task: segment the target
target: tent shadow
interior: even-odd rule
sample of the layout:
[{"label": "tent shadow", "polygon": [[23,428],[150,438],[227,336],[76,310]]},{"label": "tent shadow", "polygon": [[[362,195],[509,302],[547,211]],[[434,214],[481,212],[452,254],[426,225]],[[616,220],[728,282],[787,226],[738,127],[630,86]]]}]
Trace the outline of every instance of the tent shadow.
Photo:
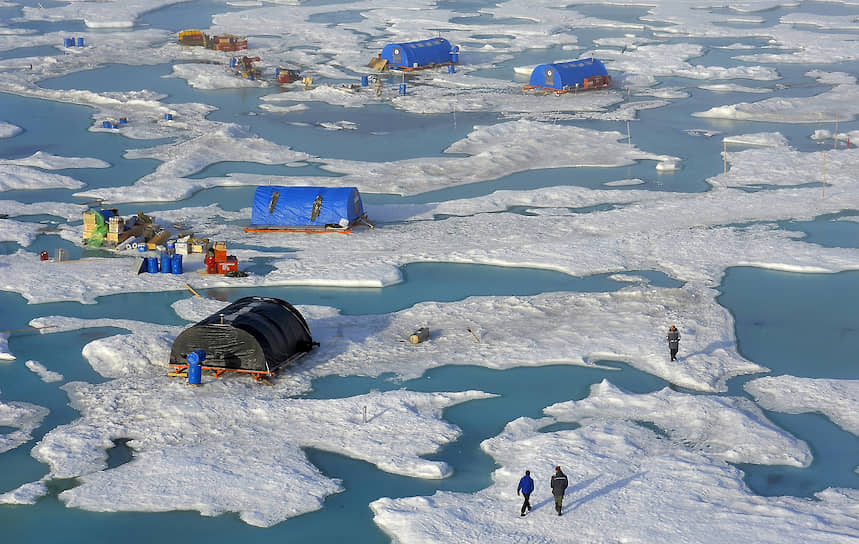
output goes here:
[{"label": "tent shadow", "polygon": [[[291,364],[286,366],[278,373],[281,378],[289,376],[290,372],[304,371],[318,367],[341,355],[351,352],[358,346],[365,345],[370,338],[378,337],[380,331],[385,331],[389,328],[392,318],[390,314],[370,314],[366,315],[343,315],[327,316],[316,318],[305,316],[309,328],[314,341],[319,342],[318,346]],[[408,343],[408,337],[404,336],[402,341]],[[392,352],[398,348],[391,347]],[[402,345],[397,341],[396,346]]]},{"label": "tent shadow", "polygon": [[734,343],[729,341],[717,341],[710,344],[699,350],[689,353],[683,358],[679,353],[677,358],[679,360],[697,355],[708,355],[718,349],[728,350],[736,346]]}]

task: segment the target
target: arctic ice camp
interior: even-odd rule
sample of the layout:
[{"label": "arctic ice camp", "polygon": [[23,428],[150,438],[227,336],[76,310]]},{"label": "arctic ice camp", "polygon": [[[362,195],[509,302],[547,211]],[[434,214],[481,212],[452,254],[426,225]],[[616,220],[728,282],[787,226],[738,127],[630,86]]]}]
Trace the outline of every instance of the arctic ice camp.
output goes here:
[{"label": "arctic ice camp", "polygon": [[14,0],[0,3],[0,519],[4,542],[263,542],[451,543],[472,542],[856,542],[859,538],[859,365],[855,308],[859,301],[858,5],[848,0],[779,2],[476,0],[472,2],[109,0],[99,2]]}]

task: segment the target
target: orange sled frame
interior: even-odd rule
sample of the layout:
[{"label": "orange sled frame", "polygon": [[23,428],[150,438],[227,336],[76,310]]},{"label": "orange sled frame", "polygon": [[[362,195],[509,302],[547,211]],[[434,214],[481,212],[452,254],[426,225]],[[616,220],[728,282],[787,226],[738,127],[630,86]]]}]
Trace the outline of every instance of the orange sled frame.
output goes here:
[{"label": "orange sled frame", "polygon": [[[269,370],[256,370],[234,369],[220,367],[216,367],[201,365],[202,370],[208,370],[214,372],[215,378],[219,378],[224,374],[228,372],[232,372],[250,374],[253,376],[255,381],[259,381],[266,377],[274,376],[280,368],[296,360],[306,354],[302,352],[294,355],[288,359],[273,367]],[[170,363],[169,366],[172,367],[177,375],[182,372],[187,372],[189,365],[186,363],[178,364]]]}]

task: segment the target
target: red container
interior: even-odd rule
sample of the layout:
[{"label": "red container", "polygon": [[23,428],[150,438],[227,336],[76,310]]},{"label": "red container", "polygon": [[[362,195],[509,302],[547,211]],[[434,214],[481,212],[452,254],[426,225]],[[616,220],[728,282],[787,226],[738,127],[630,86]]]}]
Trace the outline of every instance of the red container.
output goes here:
[{"label": "red container", "polygon": [[237,271],[238,267],[238,262],[236,256],[228,256],[224,262],[217,262],[218,270],[218,274],[225,274],[225,273]]}]

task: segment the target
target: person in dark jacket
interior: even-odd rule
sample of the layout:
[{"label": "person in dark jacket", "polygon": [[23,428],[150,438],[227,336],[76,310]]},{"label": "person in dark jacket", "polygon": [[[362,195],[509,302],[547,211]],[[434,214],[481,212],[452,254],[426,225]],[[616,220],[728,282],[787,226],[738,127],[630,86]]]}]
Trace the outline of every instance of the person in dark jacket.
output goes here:
[{"label": "person in dark jacket", "polygon": [[534,482],[530,475],[530,471],[526,470],[524,476],[520,479],[517,490],[517,496],[521,493],[524,497],[524,501],[521,508],[521,516],[525,516],[526,510],[530,512],[531,510],[531,506],[529,501],[530,495],[534,488]]},{"label": "person in dark jacket", "polygon": [[566,488],[568,487],[568,480],[566,475],[562,471],[560,466],[555,466],[555,472],[551,478],[550,483],[555,502],[555,508],[559,517],[562,512],[562,504]]},{"label": "person in dark jacket", "polygon": [[676,361],[676,357],[679,347],[680,333],[674,325],[671,325],[668,332],[667,337],[668,344],[669,348],[671,361]]}]

